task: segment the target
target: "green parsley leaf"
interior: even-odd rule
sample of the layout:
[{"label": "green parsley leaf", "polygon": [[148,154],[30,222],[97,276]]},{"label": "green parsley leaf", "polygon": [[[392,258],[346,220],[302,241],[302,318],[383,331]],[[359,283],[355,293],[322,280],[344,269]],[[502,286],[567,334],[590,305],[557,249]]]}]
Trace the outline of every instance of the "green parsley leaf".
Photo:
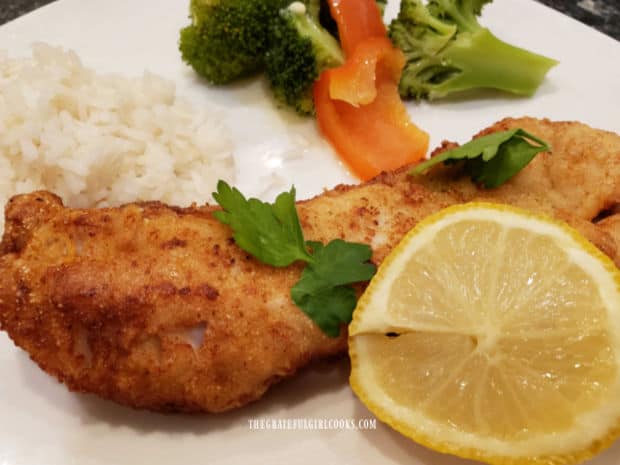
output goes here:
[{"label": "green parsley leaf", "polygon": [[[350,286],[339,286],[332,288],[319,289],[307,294],[299,293],[296,297],[294,291],[296,287],[291,288],[295,304],[303,310],[321,329],[326,334],[330,337],[339,337],[341,324],[351,322],[352,314],[357,302],[355,290]],[[302,277],[306,275],[307,267],[303,273]]]},{"label": "green parsley leaf", "polygon": [[340,334],[340,325],[351,321],[353,311],[356,305],[356,292],[350,284],[370,280],[376,271],[376,267],[369,262],[373,252],[368,245],[348,242],[339,239],[333,240],[325,246],[319,242],[305,242],[295,205],[295,190],[280,194],[273,205],[256,199],[247,199],[236,189],[222,181],[218,181],[217,192],[212,195],[224,210],[213,212],[216,219],[232,228],[236,244],[263,263],[280,267],[287,266],[298,260],[306,262],[301,278],[291,290],[291,296],[296,305],[303,311],[329,336],[336,337]]},{"label": "green parsley leaf", "polygon": [[442,162],[447,164],[461,161],[465,162],[465,170],[475,182],[483,184],[487,188],[493,188],[499,186],[511,178],[527,165],[538,153],[551,150],[550,144],[519,128],[493,133],[475,139],[459,147],[444,152],[416,166],[409,172],[412,176],[426,173],[431,167]]},{"label": "green parsley leaf", "polygon": [[224,210],[214,212],[214,216],[221,222],[230,226],[233,231],[233,237],[238,246],[262,262],[277,267],[285,267],[298,260],[310,261],[311,257],[305,245],[295,205],[295,191],[294,187],[288,192],[281,193],[276,199],[274,205],[252,198],[248,200],[235,188],[231,188],[225,181],[218,181],[217,192],[212,196]]},{"label": "green parsley leaf", "polygon": [[367,244],[347,242],[340,239],[331,240],[325,247],[321,242],[309,241],[306,243],[312,250],[312,255],[313,259],[310,266],[316,273],[333,286],[344,285],[362,281],[367,281],[373,276],[376,271],[376,267],[372,264],[368,262],[372,255],[372,250]]},{"label": "green parsley leaf", "polygon": [[376,267],[368,262],[373,254],[368,244],[350,243],[337,239],[330,242],[325,246],[319,242],[307,242],[313,251],[313,259],[304,270],[301,278],[291,290],[291,298],[328,336],[335,337],[339,335],[341,324],[348,324],[351,320],[353,311],[356,305],[356,292],[349,284],[370,280],[376,271]]}]

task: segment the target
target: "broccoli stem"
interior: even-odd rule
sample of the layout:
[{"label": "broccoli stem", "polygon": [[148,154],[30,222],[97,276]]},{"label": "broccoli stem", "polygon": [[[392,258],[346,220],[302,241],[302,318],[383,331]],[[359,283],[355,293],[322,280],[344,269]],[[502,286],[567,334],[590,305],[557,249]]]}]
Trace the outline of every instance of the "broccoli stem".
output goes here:
[{"label": "broccoli stem", "polygon": [[452,70],[450,77],[439,83],[432,85],[428,95],[430,99],[442,97],[450,93],[475,88],[492,88],[527,96],[533,95],[549,70],[556,65],[557,61],[508,44],[497,38],[486,28],[481,28],[471,33],[464,33],[436,57],[443,63],[447,63]]},{"label": "broccoli stem", "polygon": [[322,68],[326,66],[338,66],[344,62],[344,55],[338,41],[309,16],[304,13],[293,13],[296,15],[294,23],[296,28],[301,36],[309,39],[311,43],[317,46],[320,44],[320,49],[315,50],[318,59]]}]

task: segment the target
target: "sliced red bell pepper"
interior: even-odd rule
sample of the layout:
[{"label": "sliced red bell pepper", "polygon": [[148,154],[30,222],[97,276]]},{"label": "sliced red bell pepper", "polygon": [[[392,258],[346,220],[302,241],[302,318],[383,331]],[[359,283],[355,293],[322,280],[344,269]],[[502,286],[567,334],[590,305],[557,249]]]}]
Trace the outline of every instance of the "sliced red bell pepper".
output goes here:
[{"label": "sliced red bell pepper", "polygon": [[365,39],[369,37],[381,36],[385,37],[388,34],[378,6],[375,0],[328,0],[331,16],[336,21],[341,45],[346,56],[350,55],[358,44]]},{"label": "sliced red bell pepper", "polygon": [[374,0],[329,0],[331,11],[338,24],[340,37],[347,59],[343,66],[324,71],[314,86],[314,99],[319,127],[321,131],[355,174],[365,181],[384,171],[392,170],[422,159],[428,149],[429,136],[412,123],[398,93],[398,85],[405,59],[401,51],[393,46],[389,40],[379,11]]},{"label": "sliced red bell pepper", "polygon": [[[321,130],[353,172],[363,180],[367,180],[384,171],[393,170],[423,158],[428,147],[428,135],[412,123],[398,92],[398,82],[395,78],[393,63],[400,54],[391,57],[385,47],[392,47],[388,39],[379,37],[364,41],[358,50],[367,56],[378,57],[374,83],[375,96],[369,104],[353,105],[347,101],[332,98],[331,87],[346,89],[347,80],[342,83],[335,78],[342,76],[346,80],[348,68],[330,70],[322,74],[314,87],[314,97],[318,123]],[[364,90],[359,95],[366,95]]]},{"label": "sliced red bell pepper", "polygon": [[[394,48],[388,38],[384,36],[377,36],[363,40],[348,57],[344,65],[330,70],[330,95],[332,99],[344,101],[356,106],[369,104],[377,97],[377,83],[384,80],[391,81],[397,85],[405,62],[404,56],[399,50]],[[383,75],[377,76],[378,71]]]}]

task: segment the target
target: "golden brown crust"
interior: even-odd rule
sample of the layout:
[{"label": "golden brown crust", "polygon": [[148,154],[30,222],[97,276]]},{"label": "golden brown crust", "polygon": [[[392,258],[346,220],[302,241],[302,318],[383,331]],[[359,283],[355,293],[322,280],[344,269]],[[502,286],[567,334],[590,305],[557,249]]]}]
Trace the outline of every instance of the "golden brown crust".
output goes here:
[{"label": "golden brown crust", "polygon": [[[7,231],[2,268],[12,279],[2,279],[0,295],[17,301],[15,305],[2,304],[2,327],[47,371],[59,377],[74,390],[93,392],[126,404],[160,410],[225,410],[257,398],[275,379],[289,375],[312,359],[343,351],[344,339],[329,339],[298,310],[291,312],[292,305],[285,291],[296,281],[298,269],[277,270],[257,263],[234,245],[229,230],[200,208],[178,209],[158,204],[132,204],[117,209],[73,210],[63,208],[59,199],[45,192],[13,198],[7,209]],[[36,214],[45,220],[26,223],[19,218],[32,213],[31,203],[45,200]],[[204,343],[195,348],[191,343],[191,331],[203,330]]]},{"label": "golden brown crust", "polygon": [[[300,275],[300,268],[277,269],[260,264],[234,245],[229,229],[212,218],[213,206],[177,208],[155,202],[131,204],[117,208],[93,210],[67,209],[54,194],[39,192],[12,198],[6,209],[6,230],[0,248],[0,327],[46,371],[57,377],[73,390],[91,392],[127,405],[165,411],[223,411],[259,398],[272,383],[291,374],[311,360],[344,352],[346,336],[330,340],[291,301],[289,291]],[[421,219],[446,206],[475,199],[503,202],[550,214],[570,222],[618,263],[619,223],[608,219],[601,227],[590,221],[618,201],[620,137],[576,123],[555,123],[527,118],[501,121],[484,132],[519,126],[551,142],[555,152],[537,157],[524,171],[500,188],[483,192],[462,176],[458,169],[439,167],[423,178],[409,178],[407,168],[381,175],[364,185],[339,186],[297,206],[307,239],[326,241],[337,238],[371,244],[374,262],[379,264],[405,233]]]}]

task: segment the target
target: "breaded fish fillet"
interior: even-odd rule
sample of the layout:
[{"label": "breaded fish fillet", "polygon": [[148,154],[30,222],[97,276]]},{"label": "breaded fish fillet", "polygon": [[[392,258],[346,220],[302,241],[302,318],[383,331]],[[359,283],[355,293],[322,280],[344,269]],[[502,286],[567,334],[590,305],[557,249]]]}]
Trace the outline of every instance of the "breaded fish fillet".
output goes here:
[{"label": "breaded fish fillet", "polygon": [[[231,239],[231,231],[212,217],[213,207],[176,208],[157,203],[135,203],[116,208],[83,210],[65,208],[59,198],[45,191],[13,197],[6,208],[6,230],[0,248],[0,324],[18,346],[26,350],[38,365],[76,391],[89,392],[134,407],[170,411],[224,411],[258,399],[273,382],[290,375],[312,360],[344,352],[347,343],[344,333],[338,338],[328,338],[291,300],[289,291],[299,277],[300,268],[277,269],[260,264],[237,247]],[[620,215],[611,215],[599,225],[592,222],[606,212],[613,213],[620,199],[620,136],[575,123],[559,123],[526,118],[503,120],[483,133],[519,126],[552,143],[553,153],[540,154],[529,166],[501,188],[481,191],[455,168],[437,167],[426,177],[410,178],[403,169],[358,186],[341,186],[297,205],[306,238],[323,242],[336,238],[368,243],[373,248],[373,261],[378,265],[401,238],[416,222],[446,206],[476,199],[508,203],[561,218],[578,229],[620,265]]]}]

